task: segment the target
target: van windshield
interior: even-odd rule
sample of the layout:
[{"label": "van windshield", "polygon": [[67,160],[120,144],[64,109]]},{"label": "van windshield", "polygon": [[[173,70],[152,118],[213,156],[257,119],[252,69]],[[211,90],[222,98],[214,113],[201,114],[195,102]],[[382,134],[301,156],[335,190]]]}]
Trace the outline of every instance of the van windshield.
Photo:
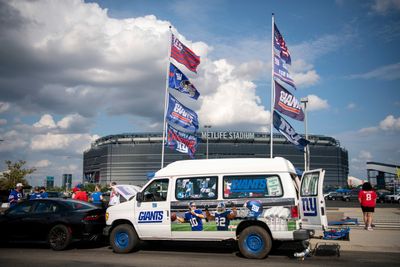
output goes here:
[{"label": "van windshield", "polygon": [[279,197],[283,195],[282,187],[281,182],[279,176],[275,175],[254,175],[250,176],[246,175],[239,175],[235,176],[224,176],[223,180],[224,188],[224,198],[230,199],[231,198],[248,198],[271,197]]}]

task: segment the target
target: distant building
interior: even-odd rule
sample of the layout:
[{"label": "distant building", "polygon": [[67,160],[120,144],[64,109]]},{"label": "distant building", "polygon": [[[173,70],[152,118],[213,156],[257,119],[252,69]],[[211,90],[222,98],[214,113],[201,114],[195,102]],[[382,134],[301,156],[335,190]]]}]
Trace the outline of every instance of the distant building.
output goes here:
[{"label": "distant building", "polygon": [[66,187],[64,188],[70,190],[72,186],[72,174],[63,174],[62,177],[62,187]]},{"label": "distant building", "polygon": [[367,172],[368,180],[373,186],[378,188],[380,189],[390,187],[388,188],[392,188],[396,182],[396,180],[399,175],[400,166],[399,165],[395,165],[383,163],[373,162],[367,162]]},{"label": "distant building", "polygon": [[[154,172],[160,169],[162,133],[128,133],[126,134],[110,135],[97,139],[83,155],[83,175],[86,182],[106,184],[112,181],[128,184],[143,185]],[[204,132],[197,135],[201,140],[195,156],[198,159],[205,159],[207,138],[209,145],[209,158],[220,158],[269,157],[269,148],[270,136],[266,133],[244,132],[234,132],[224,131],[221,132]],[[326,170],[325,177],[325,187],[347,186],[348,168],[348,152],[340,146],[340,142],[331,137],[314,135],[310,135],[310,169],[322,168]],[[289,159],[298,169],[304,170],[304,154],[291,144],[280,134],[274,134],[274,155]],[[165,151],[165,165],[178,160],[189,159],[188,155],[171,150],[166,146]]]},{"label": "distant building", "polygon": [[48,188],[53,188],[54,186],[54,176],[47,176],[46,179],[45,184],[47,189]]}]

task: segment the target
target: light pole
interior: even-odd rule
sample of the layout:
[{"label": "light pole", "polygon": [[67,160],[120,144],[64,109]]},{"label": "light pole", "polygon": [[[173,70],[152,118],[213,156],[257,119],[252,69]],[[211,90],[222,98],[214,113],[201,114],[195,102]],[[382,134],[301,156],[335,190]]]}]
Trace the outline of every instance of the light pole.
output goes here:
[{"label": "light pole", "polygon": [[211,127],[211,125],[204,125],[204,128],[206,128],[206,159],[208,159],[209,151],[208,140],[209,130]]},{"label": "light pole", "polygon": [[[308,140],[308,136],[307,119],[307,107],[308,99],[306,96],[305,98],[301,98],[301,103],[305,104],[304,105],[304,110],[305,118],[304,116],[305,132],[305,139]],[[304,149],[304,170],[307,171],[309,170],[310,160],[308,144]]]}]

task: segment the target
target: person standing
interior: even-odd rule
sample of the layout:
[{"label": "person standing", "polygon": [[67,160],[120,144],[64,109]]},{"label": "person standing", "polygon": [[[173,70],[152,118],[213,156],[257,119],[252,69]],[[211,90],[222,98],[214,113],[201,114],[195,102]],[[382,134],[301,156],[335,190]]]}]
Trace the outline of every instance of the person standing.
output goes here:
[{"label": "person standing", "polygon": [[103,196],[99,185],[96,185],[95,188],[95,192],[92,193],[90,198],[92,203],[93,204],[101,208],[103,207]]},{"label": "person standing", "polygon": [[42,193],[40,191],[38,186],[35,186],[34,188],[34,192],[30,195],[29,200],[40,199],[42,198]]},{"label": "person standing", "polygon": [[111,190],[110,195],[109,203],[108,206],[112,206],[116,205],[120,203],[119,193],[117,191],[115,187],[118,184],[115,182],[111,182],[110,185]]},{"label": "person standing", "polygon": [[22,201],[23,197],[23,184],[21,183],[17,183],[15,189],[13,189],[10,193],[9,198],[8,196],[8,201],[10,205],[10,207],[15,206],[17,203]]},{"label": "person standing", "polygon": [[83,189],[83,185],[81,184],[79,184],[75,187],[79,190],[77,191],[76,191],[74,196],[73,199],[88,202],[88,197],[87,192]]},{"label": "person standing", "polygon": [[376,204],[377,194],[373,190],[371,185],[369,182],[365,182],[362,186],[362,190],[359,193],[358,198],[361,205],[361,207],[363,214],[363,218],[366,230],[372,231],[372,225],[373,215]]},{"label": "person standing", "polygon": [[48,198],[48,193],[46,192],[46,188],[43,186],[40,188],[41,198]]}]

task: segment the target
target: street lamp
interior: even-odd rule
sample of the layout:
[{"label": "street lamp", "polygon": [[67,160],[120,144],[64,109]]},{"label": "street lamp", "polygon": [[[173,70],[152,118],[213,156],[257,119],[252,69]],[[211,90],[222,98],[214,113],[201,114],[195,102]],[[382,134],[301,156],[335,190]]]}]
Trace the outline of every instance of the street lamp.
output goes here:
[{"label": "street lamp", "polygon": [[[304,105],[304,110],[305,118],[304,116],[305,130],[305,139],[308,140],[308,136],[307,119],[307,107],[308,99],[306,96],[305,98],[301,98],[301,103],[305,104]],[[304,149],[304,170],[307,171],[309,170],[310,162],[309,148],[307,144]]]},{"label": "street lamp", "polygon": [[206,159],[208,159],[209,151],[208,140],[209,130],[211,127],[211,125],[204,125],[204,128],[206,128]]}]

